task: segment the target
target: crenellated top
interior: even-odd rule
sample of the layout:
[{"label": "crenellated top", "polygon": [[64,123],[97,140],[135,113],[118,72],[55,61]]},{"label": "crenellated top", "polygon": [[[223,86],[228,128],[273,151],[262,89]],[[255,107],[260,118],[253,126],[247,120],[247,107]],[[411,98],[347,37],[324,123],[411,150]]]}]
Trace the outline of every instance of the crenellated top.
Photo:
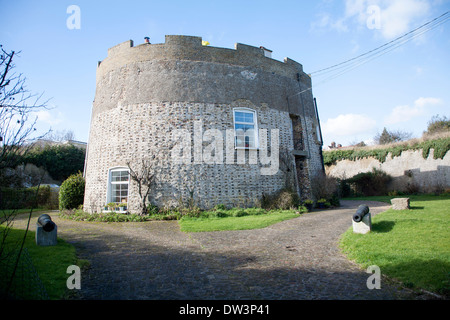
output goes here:
[{"label": "crenellated top", "polygon": [[222,48],[202,45],[202,38],[194,36],[174,35],[165,35],[165,43],[161,44],[151,44],[145,43],[135,46],[132,40],[126,41],[108,49],[108,57],[98,64],[100,74],[104,74],[101,69],[106,66],[106,69],[116,68],[129,63],[133,62],[155,60],[180,60],[210,62],[234,65],[260,69],[294,79],[304,78],[303,68],[301,64],[289,58],[285,58],[283,62],[265,56],[264,49],[239,43],[235,43],[235,49]]}]

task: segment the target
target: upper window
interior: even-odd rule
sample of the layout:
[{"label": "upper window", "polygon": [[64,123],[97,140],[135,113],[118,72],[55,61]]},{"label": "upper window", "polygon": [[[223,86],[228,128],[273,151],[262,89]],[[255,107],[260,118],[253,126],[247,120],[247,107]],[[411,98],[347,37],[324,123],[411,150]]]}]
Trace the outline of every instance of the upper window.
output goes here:
[{"label": "upper window", "polygon": [[234,109],[234,119],[235,141],[235,148],[257,148],[257,129],[256,112],[250,109]]},{"label": "upper window", "polygon": [[129,170],[126,168],[116,168],[110,170],[108,192],[108,202],[122,203],[126,203],[128,200],[129,178]]}]

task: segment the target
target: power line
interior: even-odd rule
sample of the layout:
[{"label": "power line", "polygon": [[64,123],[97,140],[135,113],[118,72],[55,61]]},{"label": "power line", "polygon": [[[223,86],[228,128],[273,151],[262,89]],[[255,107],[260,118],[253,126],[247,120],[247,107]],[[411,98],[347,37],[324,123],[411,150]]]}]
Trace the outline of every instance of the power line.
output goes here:
[{"label": "power line", "polygon": [[[376,48],[350,59],[323,69],[310,73],[310,75],[314,74],[323,73],[316,76],[320,77],[328,73],[339,72],[336,74],[332,75],[316,84],[315,87],[331,80],[362,65],[371,61],[401,46],[410,41],[450,20],[450,16],[447,16],[450,12],[449,10],[439,16],[408,32],[403,35]],[[312,87],[310,87],[291,96],[291,97],[308,91],[312,89]]]},{"label": "power line", "polygon": [[[440,19],[441,18],[450,13],[450,11],[448,11],[437,17],[433,19],[434,20],[429,21],[413,30],[410,31],[401,36],[382,45],[358,56],[342,62],[331,66],[326,68],[320,69],[309,74],[314,74],[322,72],[336,67],[342,65],[360,58],[367,55],[396,42],[425,27]],[[444,20],[444,22],[448,20],[448,16]]]}]

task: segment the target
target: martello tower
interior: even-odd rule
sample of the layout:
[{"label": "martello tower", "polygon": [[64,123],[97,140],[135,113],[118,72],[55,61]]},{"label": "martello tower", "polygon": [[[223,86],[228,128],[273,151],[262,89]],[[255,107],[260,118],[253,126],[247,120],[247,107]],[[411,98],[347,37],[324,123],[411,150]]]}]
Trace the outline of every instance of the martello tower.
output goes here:
[{"label": "martello tower", "polygon": [[[283,62],[272,59],[269,50],[237,43],[233,49],[203,46],[201,37],[185,36],[166,36],[165,43],[133,45],[133,41],[127,41],[109,49],[107,58],[98,63],[95,99],[93,105],[85,172],[86,184],[84,210],[98,213],[108,202],[126,202],[130,211],[138,211],[141,202],[137,184],[129,176],[129,167],[140,171],[145,163],[154,173],[154,179],[148,200],[157,206],[178,206],[181,202],[192,201],[204,209],[220,203],[230,206],[254,206],[264,194],[272,194],[286,187],[294,188],[302,198],[310,197],[311,178],[323,171],[321,155],[321,137],[317,111],[312,93],[310,77],[303,72],[302,65],[288,58]],[[275,169],[264,173],[263,168]],[[278,144],[270,144],[277,139]]]}]

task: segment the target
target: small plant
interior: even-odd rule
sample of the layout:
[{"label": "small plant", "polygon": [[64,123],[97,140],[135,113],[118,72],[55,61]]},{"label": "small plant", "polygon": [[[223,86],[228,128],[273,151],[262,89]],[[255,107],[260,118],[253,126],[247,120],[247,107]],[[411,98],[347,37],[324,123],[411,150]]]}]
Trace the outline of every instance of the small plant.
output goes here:
[{"label": "small plant", "polygon": [[217,204],[214,208],[214,210],[226,210],[226,206],[223,204]]},{"label": "small plant", "polygon": [[240,209],[236,210],[233,214],[234,217],[239,217],[246,216],[249,214],[243,209]]},{"label": "small plant", "polygon": [[224,211],[220,210],[216,210],[214,214],[215,217],[220,218],[228,217],[228,214]]},{"label": "small plant", "polygon": [[308,208],[306,206],[302,205],[301,204],[298,208],[298,211],[300,214],[309,212]]},{"label": "small plant", "polygon": [[309,213],[313,208],[314,203],[313,200],[307,199],[303,201],[303,204],[307,209]]},{"label": "small plant", "polygon": [[322,198],[317,201],[317,204],[320,209],[321,208],[329,208],[331,206],[330,202],[327,201],[329,200]]}]

